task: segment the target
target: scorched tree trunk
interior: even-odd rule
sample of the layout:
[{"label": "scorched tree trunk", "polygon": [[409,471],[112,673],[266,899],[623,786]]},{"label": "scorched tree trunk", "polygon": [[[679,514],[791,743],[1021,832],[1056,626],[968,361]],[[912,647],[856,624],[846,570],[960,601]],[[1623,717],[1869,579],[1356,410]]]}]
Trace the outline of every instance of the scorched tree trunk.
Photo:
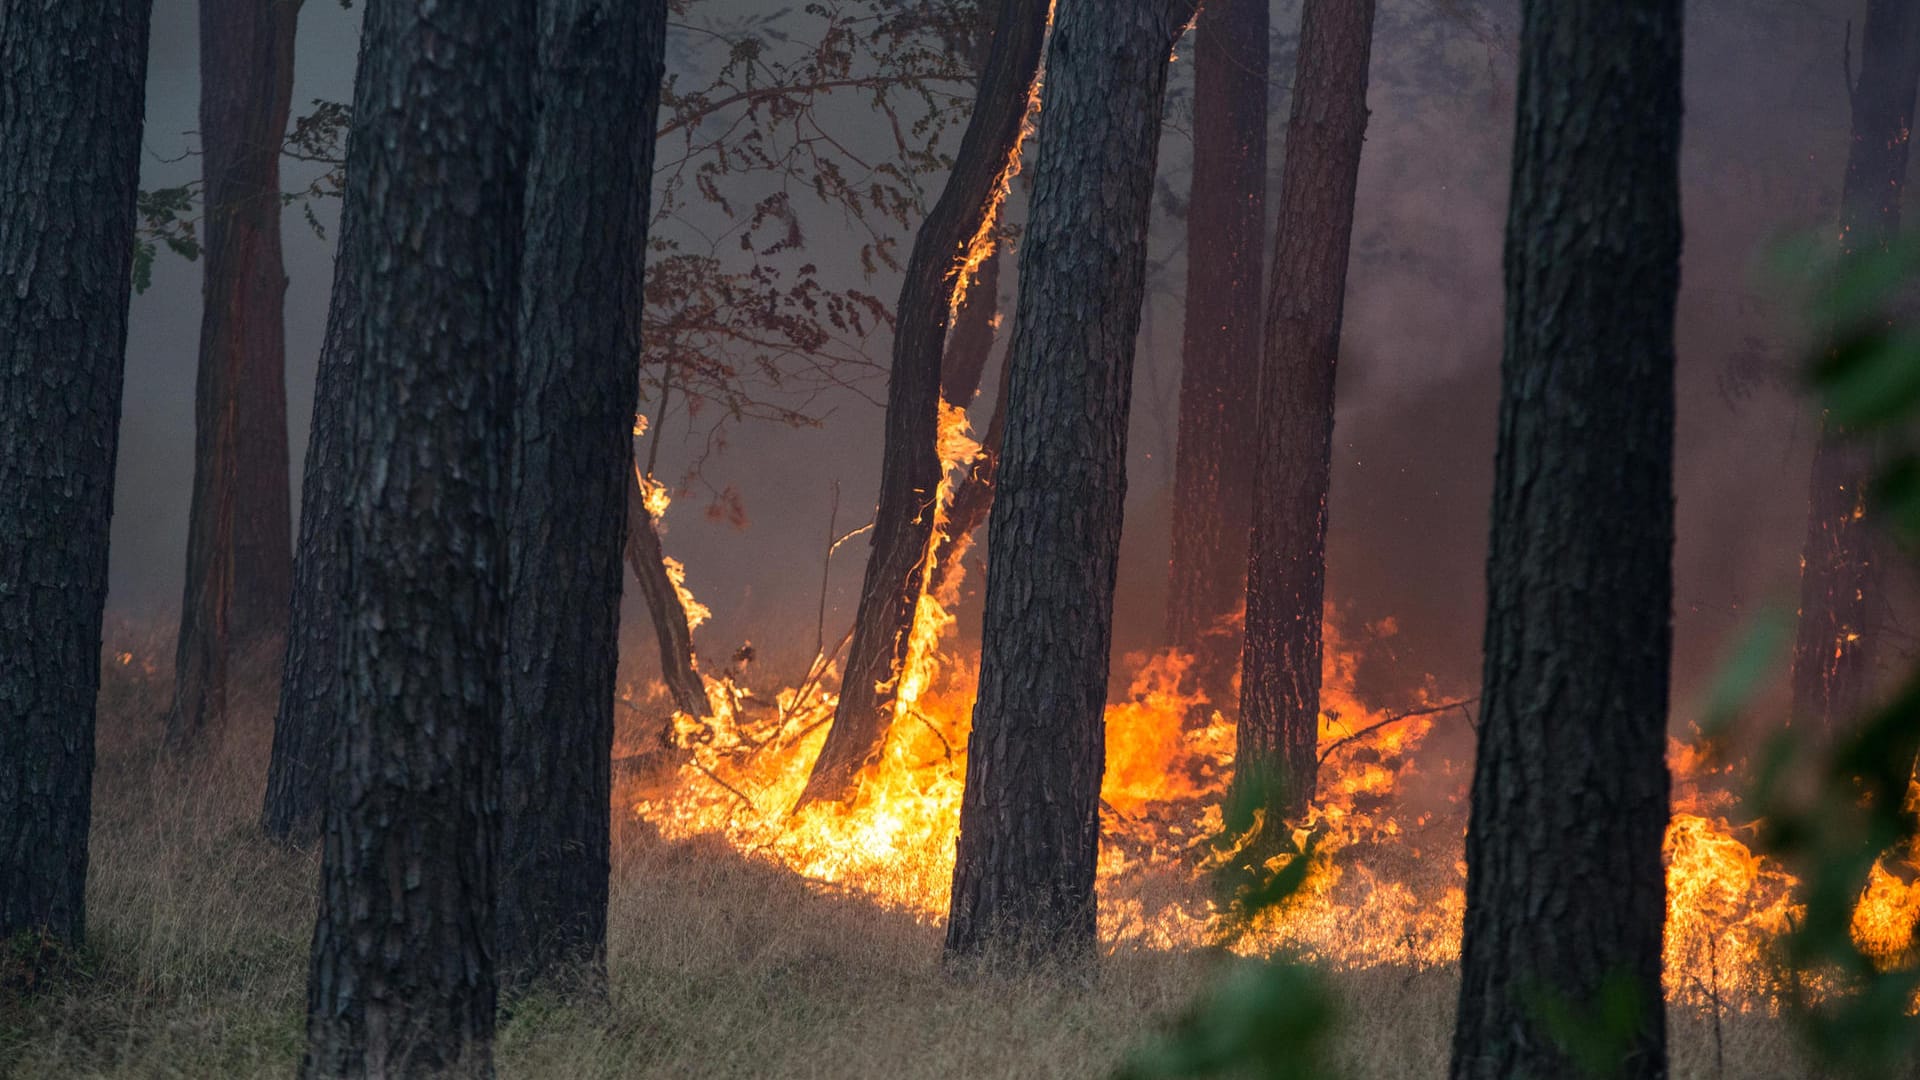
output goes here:
[{"label": "scorched tree trunk", "polygon": [[0,940],[36,930],[77,945],[83,936],[96,703],[143,122],[150,4],[147,0],[94,0],[88,3],[8,2],[0,6],[0,312]]},{"label": "scorched tree trunk", "polygon": [[980,681],[969,746],[946,943],[950,958],[988,952],[1016,959],[1086,955],[1096,941],[1095,879],[1112,606],[1125,488],[1125,448],[1134,349],[1143,300],[1147,232],[1170,51],[1195,10],[1193,0],[1060,0],[1048,54],[1039,153],[1021,262],[1006,430],[991,521]]},{"label": "scorched tree trunk", "polygon": [[[1847,430],[1824,420],[1810,476],[1808,525],[1803,553],[1799,616],[1792,665],[1792,718],[1823,733],[1860,712],[1870,691],[1881,597],[1867,485],[1875,464],[1871,449]],[[1884,251],[1899,229],[1920,63],[1920,8],[1905,0],[1870,0],[1861,37],[1861,63],[1857,85],[1851,87],[1852,133],[1841,198],[1841,262],[1852,263],[1854,254]]]},{"label": "scorched tree trunk", "polygon": [[943,349],[960,268],[970,244],[991,223],[1004,174],[1016,149],[1038,67],[1050,6],[1047,0],[1002,0],[988,59],[980,78],[972,113],[942,194],[916,236],[898,304],[888,396],[880,490],[871,547],[836,714],[800,802],[847,797],[859,771],[883,746],[893,714],[893,693],[907,650],[915,609],[925,588],[941,467],[937,447]]},{"label": "scorched tree trunk", "polygon": [[511,466],[515,316],[534,33],[533,6],[523,0],[479,0],[437,5],[375,0],[365,10],[363,63],[356,83],[348,199],[364,255],[354,263],[361,314],[347,412],[339,725],[324,823],[319,910],[311,949],[306,1077],[383,1076],[458,1071],[490,1075],[495,993],[493,912],[502,678],[507,596],[506,485]]},{"label": "scorched tree trunk", "polygon": [[541,0],[533,139],[527,174],[508,564],[511,576],[502,754],[499,957],[505,979],[516,986],[579,971],[603,973],[610,859],[611,761],[623,552],[628,514],[654,136],[665,50],[667,0]]},{"label": "scorched tree trunk", "polygon": [[1661,952],[1665,902],[1662,840],[1670,808],[1665,756],[1671,637],[1675,320],[1681,238],[1678,168],[1682,108],[1680,0],[1528,0],[1523,4],[1516,132],[1505,258],[1506,322],[1489,563],[1483,687],[1469,827],[1461,985],[1451,1071],[1456,1080],[1567,1076],[1595,1068],[1569,1054],[1545,1015],[1625,1018],[1601,1073],[1634,1080],[1667,1076]]},{"label": "scorched tree trunk", "polygon": [[1287,137],[1258,407],[1258,456],[1245,596],[1246,620],[1235,781],[1245,793],[1264,799],[1269,815],[1293,817],[1305,810],[1314,793],[1321,675],[1325,550],[1336,376],[1358,172],[1368,117],[1366,101],[1374,0],[1309,0],[1303,5],[1299,56]]}]

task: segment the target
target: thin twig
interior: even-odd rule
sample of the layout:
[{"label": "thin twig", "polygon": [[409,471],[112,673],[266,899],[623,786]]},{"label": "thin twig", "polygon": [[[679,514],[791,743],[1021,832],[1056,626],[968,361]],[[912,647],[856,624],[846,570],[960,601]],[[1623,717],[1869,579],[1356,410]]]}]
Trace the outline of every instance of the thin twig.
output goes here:
[{"label": "thin twig", "polygon": [[1318,755],[1317,764],[1323,764],[1334,751],[1384,727],[1409,719],[1461,708],[1478,701],[1478,696],[1420,708],[1392,716],[1357,730],[1351,734],[1329,743]]},{"label": "thin twig", "polygon": [[691,758],[691,763],[708,778],[731,793],[741,802],[748,806],[757,816],[760,812],[752,799],[747,796],[737,788],[720,777],[696,758]]}]

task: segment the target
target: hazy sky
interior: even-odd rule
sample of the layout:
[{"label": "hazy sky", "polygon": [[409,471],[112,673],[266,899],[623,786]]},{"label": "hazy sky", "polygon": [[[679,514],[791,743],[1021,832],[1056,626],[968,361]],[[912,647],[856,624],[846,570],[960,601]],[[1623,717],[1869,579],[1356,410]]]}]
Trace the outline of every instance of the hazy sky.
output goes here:
[{"label": "hazy sky", "polygon": [[[1492,3],[1487,22],[1434,43],[1396,38],[1421,0],[1384,3],[1348,301],[1331,517],[1329,597],[1359,622],[1396,616],[1403,632],[1379,678],[1400,685],[1426,672],[1455,687],[1477,680],[1484,550],[1500,345],[1500,259],[1512,101],[1511,4]],[[1844,22],[1857,3],[1762,0],[1747,5],[1690,4],[1685,181],[1686,242],[1681,327],[1677,686],[1685,693],[1750,605],[1791,593],[1813,425],[1795,394],[1775,383],[1746,384],[1742,356],[1785,353],[1784,320],[1750,271],[1756,250],[1777,230],[1831,222],[1848,133],[1839,59]],[[849,394],[821,431],[742,426],[706,474],[717,485],[738,485],[751,523],[744,530],[703,520],[697,495],[674,508],[666,544],[688,564],[690,586],[716,613],[696,641],[711,655],[750,639],[776,659],[810,649],[830,483],[842,482],[841,528],[868,517],[878,462],[879,409]],[[200,267],[163,254],[151,290],[133,301],[113,552],[111,607],[120,613],[167,623],[177,616],[193,443],[192,390],[199,317]],[[1173,254],[1148,311],[1136,379],[1129,508],[1116,635],[1118,648],[1147,647],[1158,637],[1167,545],[1172,403],[1178,385],[1182,226],[1157,222],[1155,257]],[[188,0],[156,2],[143,187],[166,186],[192,177],[197,81],[195,6]],[[332,251],[291,211],[286,218],[288,367],[294,482],[303,459],[314,363],[325,315]],[[359,10],[308,0],[301,17],[294,105],[349,96]],[[865,545],[843,547],[830,597],[829,638],[850,620]],[[1177,123],[1163,150],[1162,175],[1183,196],[1188,153]],[[815,258],[850,260],[827,229]],[[665,473],[682,467],[690,450],[670,438]],[[873,121],[852,98],[842,119],[854,127]],[[1275,26],[1292,28],[1297,6],[1275,3]],[[880,278],[867,286],[890,301],[898,282]],[[286,186],[297,189],[308,174],[289,162]],[[645,626],[630,618],[634,642],[652,648]],[[762,7],[706,0],[707,9]],[[1442,75],[1419,66],[1445,57]]]}]

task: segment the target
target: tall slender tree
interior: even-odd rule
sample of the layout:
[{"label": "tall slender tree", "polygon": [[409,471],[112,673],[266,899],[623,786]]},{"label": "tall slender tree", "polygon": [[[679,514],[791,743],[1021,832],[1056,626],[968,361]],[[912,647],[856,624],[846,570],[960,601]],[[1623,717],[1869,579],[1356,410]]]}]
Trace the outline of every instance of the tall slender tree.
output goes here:
[{"label": "tall slender tree", "polygon": [[1375,0],[1308,0],[1303,6],[1298,62],[1288,130],[1258,405],[1258,460],[1246,585],[1246,620],[1239,720],[1236,731],[1236,784],[1271,801],[1269,812],[1291,816],[1304,810],[1314,790],[1321,672],[1325,550],[1337,365],[1359,168],[1368,116],[1366,102]]},{"label": "tall slender tree", "polygon": [[[1483,689],[1469,826],[1462,976],[1450,1075],[1460,1080],[1571,1075],[1583,1069],[1631,1079],[1667,1075],[1661,964],[1665,900],[1662,840],[1670,809],[1665,750],[1671,638],[1675,319],[1681,233],[1678,169],[1682,106],[1682,3],[1678,0],[1527,0],[1523,4],[1513,165],[1505,260],[1506,322],[1489,562]],[[1552,1015],[1583,1023],[1602,1012],[1625,1020],[1607,1063],[1575,1062]]]},{"label": "tall slender tree", "polygon": [[840,799],[849,794],[858,772],[883,744],[894,713],[894,688],[906,657],[915,610],[925,591],[941,467],[937,446],[943,351],[954,300],[972,244],[989,230],[1019,141],[1039,63],[1051,4],[1046,0],[1000,0],[992,44],[978,82],[974,108],[941,196],[916,235],[899,297],[889,384],[880,491],[869,557],[836,713],[800,802]]},{"label": "tall slender tree", "polygon": [[292,568],[286,421],[284,299],[279,162],[291,106],[295,34],[301,0],[201,0],[199,7],[204,205],[204,299],[196,396],[195,475],[189,520],[187,562],[168,735],[179,743],[223,719],[235,662],[252,658],[274,663],[285,637]]},{"label": "tall slender tree", "polygon": [[1254,489],[1256,414],[1259,387],[1268,128],[1269,0],[1214,0],[1203,5],[1194,28],[1193,175],[1188,206],[1185,317],[1176,443],[1172,544],[1166,630],[1168,644],[1193,656],[1192,683],[1217,707],[1231,707],[1233,675],[1242,637],[1229,624],[1246,597],[1247,549]]},{"label": "tall slender tree", "polygon": [[1002,952],[1027,958],[1087,954],[1096,942],[1095,878],[1112,608],[1125,489],[1126,432],[1135,342],[1144,295],[1146,240],[1170,52],[1196,9],[1193,0],[1060,0],[1048,55],[1039,155],[1022,255],[1005,436],[990,531],[980,683],[969,748],[946,943],[949,956]]},{"label": "tall slender tree", "polygon": [[0,5],[0,504],[0,939],[37,930],[74,944],[83,938],[95,719],[140,160],[151,0],[100,0],[85,4],[7,1]]},{"label": "tall slender tree", "polygon": [[502,754],[499,955],[504,977],[518,985],[604,963],[610,850],[611,766],[623,547],[626,539],[650,187],[666,36],[667,0],[539,0],[539,57],[534,80],[536,118],[527,175],[508,563],[511,577]]},{"label": "tall slender tree", "polygon": [[433,5],[375,0],[366,9],[346,198],[363,256],[353,262],[360,311],[354,372],[347,404],[339,711],[323,837],[320,901],[310,956],[306,1077],[416,1075],[453,1071],[490,1075],[495,993],[493,914],[503,650],[507,629],[507,481],[512,463],[512,407],[524,157],[530,124],[535,6],[525,0],[475,0]]},{"label": "tall slender tree", "polygon": [[[1792,717],[1827,732],[1834,723],[1858,714],[1870,689],[1882,600],[1867,487],[1874,466],[1872,449],[1824,417],[1809,482],[1809,514],[1802,564],[1800,603],[1792,666]],[[1849,87],[1853,131],[1841,193],[1840,259],[1850,263],[1856,254],[1884,251],[1899,229],[1920,65],[1920,8],[1901,0],[1869,0],[1861,37],[1861,61],[1857,84]]]}]

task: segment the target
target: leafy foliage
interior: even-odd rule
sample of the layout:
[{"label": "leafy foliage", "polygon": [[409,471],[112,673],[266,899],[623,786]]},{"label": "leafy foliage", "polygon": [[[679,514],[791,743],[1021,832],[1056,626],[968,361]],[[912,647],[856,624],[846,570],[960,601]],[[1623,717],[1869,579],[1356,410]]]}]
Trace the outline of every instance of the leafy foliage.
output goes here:
[{"label": "leafy foliage", "polygon": [[[1802,881],[1803,918],[1784,941],[1785,958],[1797,973],[1790,1004],[1815,1056],[1847,1076],[1876,1077],[1902,1074],[1920,1048],[1920,1026],[1913,1014],[1920,978],[1912,956],[1878,955],[1855,936],[1855,917],[1861,896],[1884,855],[1913,851],[1920,832],[1911,797],[1915,759],[1920,753],[1920,669],[1915,669],[1889,698],[1823,746],[1800,728],[1777,733],[1764,749],[1749,806],[1762,818],[1761,845],[1793,866]],[[1832,328],[1834,347],[1811,365],[1812,380],[1827,410],[1827,421],[1880,450],[1882,469],[1868,496],[1869,511],[1900,540],[1910,555],[1920,537],[1920,458],[1914,453],[1920,431],[1920,329],[1906,313],[1907,294],[1920,269],[1920,242],[1905,240],[1882,252],[1856,251],[1843,266],[1823,265],[1806,246],[1790,252],[1788,265],[1811,270],[1811,312],[1816,324]],[[1760,622],[1716,686],[1709,704],[1710,731],[1725,732],[1792,634],[1784,618]]]}]

